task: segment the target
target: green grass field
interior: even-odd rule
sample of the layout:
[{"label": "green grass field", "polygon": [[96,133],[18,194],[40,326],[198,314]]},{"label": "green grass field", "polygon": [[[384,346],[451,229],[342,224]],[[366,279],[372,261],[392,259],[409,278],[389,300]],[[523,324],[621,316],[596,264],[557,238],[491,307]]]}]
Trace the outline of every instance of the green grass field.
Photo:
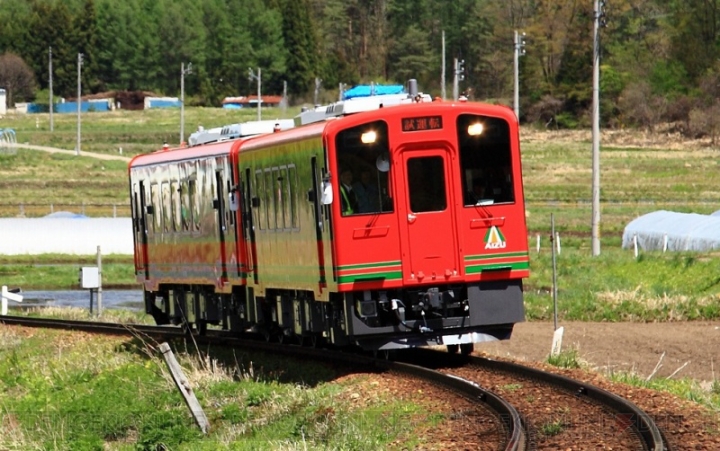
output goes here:
[{"label": "green grass field", "polygon": [[[636,260],[632,251],[620,249],[623,229],[629,221],[643,214],[660,209],[707,214],[720,208],[720,186],[714,176],[718,172],[717,152],[708,149],[684,150],[601,146],[601,256],[591,257],[591,143],[586,141],[523,139],[534,131],[524,128],[521,134],[527,220],[531,254],[531,278],[525,282],[528,318],[550,318],[553,312],[550,237],[551,214],[561,239],[562,252],[558,257],[558,310],[563,318],[612,321],[625,320],[655,321],[720,317],[720,264],[716,254],[646,253]],[[119,216],[128,216],[126,163],[21,149],[14,155],[0,155],[0,191],[7,194],[0,199],[0,216],[17,216],[22,204],[26,216],[40,216],[60,209],[106,216],[114,206]],[[158,149],[164,141],[179,142],[180,110],[149,110],[83,114],[83,150],[116,155],[121,146],[125,156]],[[0,276],[4,284],[35,288],[70,288],[75,283],[77,263],[55,256],[0,257]],[[9,115],[2,120],[2,126],[16,129],[18,142],[74,149],[76,137],[76,116],[55,114],[55,132],[49,132],[48,115]],[[256,119],[256,111],[188,108],[185,114],[186,135],[201,125],[207,128]],[[107,284],[133,285],[131,257],[117,257],[105,272]],[[263,118],[287,118],[297,114],[297,110],[269,109],[263,110]],[[539,254],[535,248],[538,236],[542,245]]]}]

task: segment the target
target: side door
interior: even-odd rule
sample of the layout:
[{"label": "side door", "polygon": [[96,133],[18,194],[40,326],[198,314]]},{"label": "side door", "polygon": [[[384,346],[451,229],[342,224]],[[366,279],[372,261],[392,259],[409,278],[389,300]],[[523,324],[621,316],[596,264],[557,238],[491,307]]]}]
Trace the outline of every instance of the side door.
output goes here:
[{"label": "side door", "polygon": [[148,235],[146,203],[145,182],[141,180],[137,183],[133,185],[133,221],[134,231],[136,274],[138,275],[142,272],[147,280],[149,276],[148,257]]},{"label": "side door", "polygon": [[219,248],[219,258],[215,265],[216,284],[224,284],[228,279],[227,269],[228,255],[228,231],[227,210],[225,191],[225,186],[226,182],[224,168],[216,169],[215,176],[215,198],[212,206],[216,209],[217,221],[217,232]]},{"label": "side door", "polygon": [[255,284],[258,283],[256,247],[255,221],[253,214],[253,197],[251,188],[252,174],[250,168],[246,168],[241,188],[243,197],[242,202],[242,209],[243,227],[245,243],[245,254],[244,259],[246,266],[247,277],[249,278],[251,273]]},{"label": "side door", "polygon": [[399,190],[399,202],[403,209],[399,213],[401,236],[403,268],[403,279],[408,283],[442,283],[458,277],[462,271],[461,258],[462,251],[459,247],[456,205],[452,188],[455,184],[452,169],[452,152],[448,149],[440,147],[419,149],[405,148],[400,150],[403,167],[402,173],[404,189]]}]

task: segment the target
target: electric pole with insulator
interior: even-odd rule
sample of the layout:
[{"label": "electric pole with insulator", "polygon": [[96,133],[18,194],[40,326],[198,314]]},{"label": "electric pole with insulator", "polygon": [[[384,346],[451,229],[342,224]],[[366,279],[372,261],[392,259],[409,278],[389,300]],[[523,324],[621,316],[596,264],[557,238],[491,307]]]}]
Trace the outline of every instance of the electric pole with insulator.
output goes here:
[{"label": "electric pole with insulator", "polygon": [[454,70],[453,93],[453,100],[458,100],[459,96],[459,82],[464,80],[465,76],[464,75],[464,68],[465,60],[458,60],[456,57],[454,60]]}]

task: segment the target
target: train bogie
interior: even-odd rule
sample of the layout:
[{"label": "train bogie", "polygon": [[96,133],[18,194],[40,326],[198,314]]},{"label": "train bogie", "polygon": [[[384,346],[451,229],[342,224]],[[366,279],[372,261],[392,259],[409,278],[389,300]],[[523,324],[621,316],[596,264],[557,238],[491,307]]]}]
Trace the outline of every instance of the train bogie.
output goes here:
[{"label": "train bogie", "polygon": [[146,292],[146,309],[161,323],[195,324],[201,332],[210,324],[234,331],[259,333],[269,338],[316,344],[322,341],[379,350],[446,344],[450,350],[472,351],[473,343],[510,337],[514,324],[524,320],[522,281],[528,274],[528,255],[517,121],[512,111],[504,107],[469,103],[415,102],[341,117],[249,139],[204,145],[137,157],[129,166],[136,246],[136,273]]}]

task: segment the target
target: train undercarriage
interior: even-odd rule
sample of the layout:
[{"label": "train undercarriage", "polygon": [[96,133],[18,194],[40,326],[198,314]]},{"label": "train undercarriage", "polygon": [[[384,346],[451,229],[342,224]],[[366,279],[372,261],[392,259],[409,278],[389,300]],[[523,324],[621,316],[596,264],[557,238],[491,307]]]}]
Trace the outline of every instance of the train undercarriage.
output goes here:
[{"label": "train undercarriage", "polygon": [[367,350],[384,351],[422,346],[445,345],[450,352],[472,353],[474,343],[506,339],[510,337],[514,324],[524,320],[521,281],[509,281],[427,287],[414,289],[371,290],[332,294],[329,302],[315,301],[311,292],[288,290],[267,290],[264,297],[255,296],[252,288],[236,287],[231,294],[217,294],[211,286],[195,285],[160,285],[160,291],[145,291],[146,313],[152,314],[157,324],[171,324],[180,325],[204,334],[209,324],[232,332],[260,334],[268,339],[313,345],[356,346]]}]

